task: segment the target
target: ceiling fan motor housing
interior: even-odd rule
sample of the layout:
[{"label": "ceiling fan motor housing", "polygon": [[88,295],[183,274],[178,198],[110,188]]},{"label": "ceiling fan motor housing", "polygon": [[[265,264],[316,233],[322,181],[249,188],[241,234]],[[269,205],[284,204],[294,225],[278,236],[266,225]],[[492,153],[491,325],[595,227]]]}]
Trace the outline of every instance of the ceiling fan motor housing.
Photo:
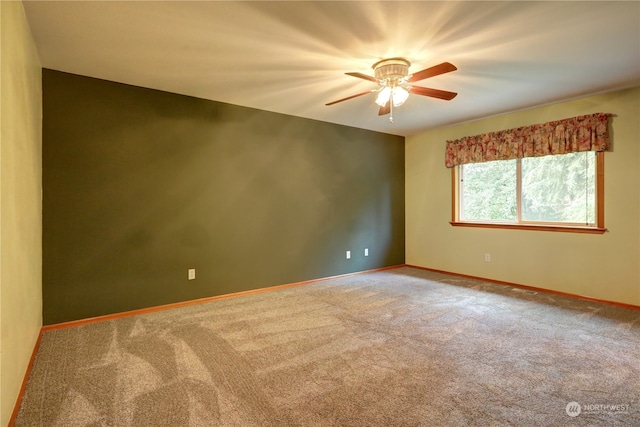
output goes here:
[{"label": "ceiling fan motor housing", "polygon": [[375,78],[379,81],[384,82],[391,83],[391,85],[398,84],[402,84],[401,79],[406,79],[408,76],[408,70],[410,63],[407,59],[396,57],[398,58],[392,58],[384,59],[373,64]]}]

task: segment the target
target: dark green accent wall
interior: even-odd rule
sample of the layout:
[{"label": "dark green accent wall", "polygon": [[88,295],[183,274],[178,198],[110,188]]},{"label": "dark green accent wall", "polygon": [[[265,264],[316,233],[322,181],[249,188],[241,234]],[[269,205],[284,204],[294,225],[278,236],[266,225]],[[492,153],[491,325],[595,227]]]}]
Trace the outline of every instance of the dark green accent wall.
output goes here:
[{"label": "dark green accent wall", "polygon": [[[396,265],[404,263],[404,137],[389,135],[44,69],[43,74],[43,272],[44,324],[50,324],[170,303]],[[187,280],[187,269],[196,268],[196,280]],[[344,256],[351,249],[352,259]]]}]

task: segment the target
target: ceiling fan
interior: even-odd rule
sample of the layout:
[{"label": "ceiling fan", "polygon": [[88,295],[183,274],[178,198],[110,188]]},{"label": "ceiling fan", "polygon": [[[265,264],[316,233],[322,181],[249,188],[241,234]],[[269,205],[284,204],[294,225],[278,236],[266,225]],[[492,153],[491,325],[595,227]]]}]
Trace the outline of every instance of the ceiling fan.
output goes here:
[{"label": "ceiling fan", "polygon": [[412,83],[431,77],[457,70],[453,64],[446,62],[428,68],[412,74],[408,74],[408,69],[411,64],[406,58],[396,57],[381,60],[373,64],[374,76],[364,74],[356,72],[349,72],[345,74],[373,82],[378,84],[378,88],[363,92],[325,104],[329,106],[341,102],[372,93],[377,93],[376,104],[380,105],[379,115],[391,114],[389,121],[393,122],[392,108],[402,105],[407,99],[410,93],[447,100],[453,99],[458,93],[412,85]]}]

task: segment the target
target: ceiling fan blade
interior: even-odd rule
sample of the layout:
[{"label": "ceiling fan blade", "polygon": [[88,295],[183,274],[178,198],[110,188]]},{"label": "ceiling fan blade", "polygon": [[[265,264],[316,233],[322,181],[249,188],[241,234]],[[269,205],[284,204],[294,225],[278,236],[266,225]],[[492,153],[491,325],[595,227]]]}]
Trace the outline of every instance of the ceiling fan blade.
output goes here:
[{"label": "ceiling fan blade", "polygon": [[371,93],[373,91],[366,91],[344,98],[325,104],[327,106],[334,105],[334,104],[342,102],[348,100]]},{"label": "ceiling fan blade", "polygon": [[413,86],[409,88],[409,92],[414,94],[442,99],[445,100],[450,100],[457,96],[458,93],[441,90],[417,86]]},{"label": "ceiling fan blade", "polygon": [[379,83],[377,79],[373,77],[362,73],[356,72],[349,72],[344,74],[370,81],[375,83]]},{"label": "ceiling fan blade", "polygon": [[452,64],[448,62],[445,62],[440,64],[423,70],[413,74],[408,80],[408,82],[413,82],[436,76],[442,74],[457,70],[457,67]]},{"label": "ceiling fan blade", "polygon": [[382,116],[390,113],[390,103],[389,101],[382,107],[380,107],[378,115]]}]

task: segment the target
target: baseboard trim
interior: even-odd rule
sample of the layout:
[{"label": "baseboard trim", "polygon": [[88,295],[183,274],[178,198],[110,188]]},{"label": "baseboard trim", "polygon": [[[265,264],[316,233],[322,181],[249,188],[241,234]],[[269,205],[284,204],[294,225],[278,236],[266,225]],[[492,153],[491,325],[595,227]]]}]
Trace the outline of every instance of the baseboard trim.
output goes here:
[{"label": "baseboard trim", "polygon": [[640,306],[612,301],[605,300],[547,289],[487,278],[425,267],[408,264],[397,265],[327,277],[245,291],[198,299],[146,308],[56,324],[42,326],[29,362],[8,426],[13,427],[15,423],[35,360],[36,355],[40,345],[43,333],[49,330],[55,330],[131,316],[193,305],[214,301],[261,293],[289,288],[356,275],[396,269],[406,267],[493,283],[533,291],[547,293],[630,309],[635,310],[640,310]]},{"label": "baseboard trim", "polygon": [[22,384],[15,402],[13,411],[10,419],[7,427],[13,427],[17,418],[22,401],[35,360],[41,341],[43,333],[43,329],[41,328],[37,339],[29,362],[23,379]]},{"label": "baseboard trim", "polygon": [[439,273],[483,281],[503,285],[544,293],[546,293],[588,301],[610,305],[633,310],[640,310],[640,306],[624,303],[599,299],[591,297],[547,289],[503,281],[470,275],[435,269],[413,265],[407,264],[404,266],[419,269]]},{"label": "baseboard trim", "polygon": [[400,268],[405,266],[404,264],[396,265],[344,274],[274,286],[209,297],[179,302],[133,310],[117,313],[105,315],[42,326],[42,330],[45,331],[55,330],[78,326],[132,316],[188,306],[243,296],[301,286],[327,280],[331,280],[356,275],[369,273]]}]

